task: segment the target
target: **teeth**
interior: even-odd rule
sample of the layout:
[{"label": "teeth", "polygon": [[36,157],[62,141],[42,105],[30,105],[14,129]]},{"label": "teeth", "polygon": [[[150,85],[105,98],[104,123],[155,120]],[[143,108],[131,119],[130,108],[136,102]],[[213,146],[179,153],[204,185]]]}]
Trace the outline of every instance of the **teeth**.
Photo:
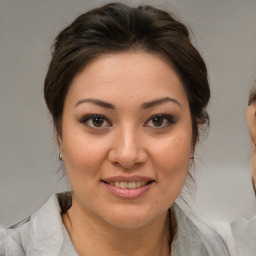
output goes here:
[{"label": "teeth", "polygon": [[141,187],[146,185],[147,182],[143,181],[129,182],[120,182],[116,181],[118,182],[110,182],[110,185],[120,188],[127,189],[127,188],[129,189],[133,189]]},{"label": "teeth", "polygon": [[145,186],[146,184],[145,180],[144,182],[143,180],[141,183],[141,186]]},{"label": "teeth", "polygon": [[135,189],[136,187],[136,182],[129,182],[128,184],[128,188],[131,189]]},{"label": "teeth", "polygon": [[126,182],[120,182],[120,188],[128,188],[128,183]]}]

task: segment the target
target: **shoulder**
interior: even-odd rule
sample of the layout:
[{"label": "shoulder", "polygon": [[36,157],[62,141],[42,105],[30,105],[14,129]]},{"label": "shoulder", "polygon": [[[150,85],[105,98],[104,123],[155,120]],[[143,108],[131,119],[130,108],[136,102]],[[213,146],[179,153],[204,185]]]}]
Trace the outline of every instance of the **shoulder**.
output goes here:
[{"label": "shoulder", "polygon": [[26,219],[4,231],[3,245],[2,246],[6,256],[11,255],[15,256],[18,255],[20,256],[25,255],[25,250],[27,242],[27,237],[28,229],[30,218]]},{"label": "shoulder", "polygon": [[5,235],[5,231],[0,225],[0,256],[4,256],[5,255],[4,250],[4,243]]},{"label": "shoulder", "polygon": [[244,218],[243,218],[236,220],[231,223],[231,228],[233,237],[240,253],[247,256],[256,255],[256,216],[248,220]]},{"label": "shoulder", "polygon": [[[64,201],[64,198],[70,198],[69,194],[64,193],[62,194],[56,194],[52,195],[46,203],[36,212],[32,216],[17,224],[11,227],[4,231],[2,247],[6,256],[38,255],[47,255],[47,251],[51,247],[56,246],[60,248],[65,239],[65,229],[62,222],[61,213],[65,210],[67,210],[69,200]],[[58,253],[51,255],[59,255]]]},{"label": "shoulder", "polygon": [[[237,254],[231,253],[232,249],[227,239],[225,231],[228,226],[220,226],[214,226],[212,222],[207,220],[200,217],[187,205],[182,202],[178,202],[175,206],[174,204],[175,216],[177,223],[177,237],[175,243],[184,250],[186,249],[188,252],[181,253],[177,255],[205,255],[211,256],[220,255],[224,256],[235,255]],[[224,230],[220,235],[218,232],[221,228]],[[194,253],[189,254],[189,251]]]}]

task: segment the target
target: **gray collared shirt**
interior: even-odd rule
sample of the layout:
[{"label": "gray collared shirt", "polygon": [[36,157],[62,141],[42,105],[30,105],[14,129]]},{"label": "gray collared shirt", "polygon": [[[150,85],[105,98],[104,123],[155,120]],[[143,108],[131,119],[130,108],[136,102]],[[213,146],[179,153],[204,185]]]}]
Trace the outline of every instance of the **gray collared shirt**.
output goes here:
[{"label": "gray collared shirt", "polygon": [[[59,255],[64,256],[79,256],[75,250],[68,233],[62,221],[61,213],[63,212],[63,207],[66,208],[70,201],[70,193],[53,194],[48,201],[35,213],[28,219],[21,223],[5,231],[0,232],[0,255],[9,256],[55,256]],[[230,255],[229,251],[225,243],[217,234],[205,225],[203,231],[185,214],[177,204],[173,204],[172,209],[174,211],[177,224],[177,232],[172,243],[172,256],[223,256]],[[247,232],[248,226],[242,220],[232,225],[232,230],[236,233],[235,238],[241,241],[239,245],[245,254],[236,254],[243,256],[249,256],[256,255],[256,242],[252,244],[248,253],[245,248],[246,241],[243,241],[244,237],[242,231]],[[254,230],[256,230],[256,217],[253,223]],[[69,202],[66,205],[65,201]],[[254,231],[255,235],[256,238],[256,231]]]}]

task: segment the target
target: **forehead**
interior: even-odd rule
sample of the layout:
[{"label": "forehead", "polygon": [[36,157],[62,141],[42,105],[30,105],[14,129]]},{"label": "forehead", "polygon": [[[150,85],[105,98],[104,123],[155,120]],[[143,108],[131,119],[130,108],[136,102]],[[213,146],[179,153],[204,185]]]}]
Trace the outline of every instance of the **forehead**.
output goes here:
[{"label": "forehead", "polygon": [[172,65],[169,63],[162,57],[158,55],[141,51],[133,51],[131,52],[111,53],[102,55],[94,59],[86,65],[86,66],[73,80],[70,86],[67,96],[68,99],[73,101],[78,100],[83,97],[90,97],[108,100],[112,102],[123,100],[123,104],[128,99],[135,101],[145,101],[161,97],[173,97],[187,105],[187,99],[183,84]]}]

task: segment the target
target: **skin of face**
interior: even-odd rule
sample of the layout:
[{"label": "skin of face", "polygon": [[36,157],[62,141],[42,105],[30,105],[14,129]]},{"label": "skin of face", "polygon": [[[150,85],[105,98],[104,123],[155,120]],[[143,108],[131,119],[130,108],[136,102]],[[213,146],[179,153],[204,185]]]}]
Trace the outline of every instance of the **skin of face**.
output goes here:
[{"label": "skin of face", "polygon": [[247,124],[248,128],[252,143],[255,145],[256,143],[256,103],[252,103],[251,105],[247,107],[246,116]]},{"label": "skin of face", "polygon": [[249,132],[252,144],[251,157],[251,172],[254,188],[255,192],[256,190],[256,104],[255,102],[248,106],[247,108],[246,115],[246,119]]},{"label": "skin of face", "polygon": [[[171,64],[158,55],[139,51],[134,51],[101,55],[92,61],[74,78],[65,99],[62,120],[62,136],[58,138],[59,147],[63,155],[67,173],[73,192],[72,209],[81,220],[91,221],[95,227],[106,226],[121,229],[136,229],[151,225],[165,219],[168,210],[181,191],[188,172],[192,150],[192,129],[189,103],[181,81]],[[141,196],[131,199],[120,198],[111,192],[103,181],[111,177],[130,177],[135,175],[139,177],[147,177],[153,181],[149,189]]]}]

